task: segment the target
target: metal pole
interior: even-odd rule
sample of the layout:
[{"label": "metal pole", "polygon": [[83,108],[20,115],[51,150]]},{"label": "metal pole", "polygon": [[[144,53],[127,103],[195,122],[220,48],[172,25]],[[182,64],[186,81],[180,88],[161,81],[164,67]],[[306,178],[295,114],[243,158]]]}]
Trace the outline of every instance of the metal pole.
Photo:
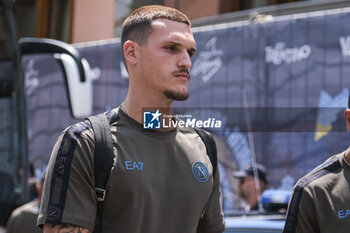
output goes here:
[{"label": "metal pole", "polygon": [[258,204],[258,208],[259,212],[263,212],[263,208],[262,204],[260,200],[261,193],[260,192],[260,186],[258,173],[257,168],[256,158],[254,141],[252,131],[251,122],[250,118],[248,105],[247,96],[245,88],[243,88],[242,91],[242,95],[244,110],[245,115],[246,123],[248,138],[249,145],[251,152],[252,165],[254,176],[255,183],[255,187],[257,190],[259,198]]}]

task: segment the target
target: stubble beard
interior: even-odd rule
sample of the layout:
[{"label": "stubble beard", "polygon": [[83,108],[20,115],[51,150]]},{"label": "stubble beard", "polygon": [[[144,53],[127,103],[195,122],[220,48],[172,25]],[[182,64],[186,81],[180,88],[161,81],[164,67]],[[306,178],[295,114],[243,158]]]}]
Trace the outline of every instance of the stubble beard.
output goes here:
[{"label": "stubble beard", "polygon": [[188,99],[189,95],[188,91],[179,91],[169,90],[165,90],[164,93],[165,96],[170,99],[177,101],[183,101]]},{"label": "stubble beard", "polygon": [[[171,90],[169,89],[164,91],[164,95],[168,98],[177,101],[183,101],[188,99],[189,95],[189,93],[187,89],[185,90]],[[185,68],[184,68],[179,69],[179,70],[172,73],[172,76],[174,76],[179,73],[187,73],[188,77],[188,80],[190,80],[189,70]]]}]

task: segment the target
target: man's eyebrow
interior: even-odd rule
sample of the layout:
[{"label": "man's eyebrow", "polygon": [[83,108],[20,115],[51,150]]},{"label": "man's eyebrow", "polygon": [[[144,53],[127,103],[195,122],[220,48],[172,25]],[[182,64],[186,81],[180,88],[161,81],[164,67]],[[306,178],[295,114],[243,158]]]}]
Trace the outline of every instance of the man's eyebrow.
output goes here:
[{"label": "man's eyebrow", "polygon": [[182,46],[182,44],[174,41],[166,41],[161,44],[165,45],[169,45],[178,46]]},{"label": "man's eyebrow", "polygon": [[[185,46],[183,45],[185,44],[174,41],[166,41],[161,44],[168,45],[166,44],[170,45],[169,44],[176,46]],[[192,47],[188,50],[191,50],[196,51],[196,48],[194,47]]]}]

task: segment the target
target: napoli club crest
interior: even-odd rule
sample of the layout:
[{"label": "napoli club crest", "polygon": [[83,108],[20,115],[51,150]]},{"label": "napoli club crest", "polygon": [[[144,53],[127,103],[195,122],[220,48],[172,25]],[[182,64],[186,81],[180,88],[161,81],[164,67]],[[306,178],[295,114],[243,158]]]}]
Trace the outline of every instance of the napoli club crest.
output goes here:
[{"label": "napoli club crest", "polygon": [[201,162],[195,162],[192,166],[192,171],[194,178],[200,182],[207,182],[209,178],[209,173],[207,167]]}]

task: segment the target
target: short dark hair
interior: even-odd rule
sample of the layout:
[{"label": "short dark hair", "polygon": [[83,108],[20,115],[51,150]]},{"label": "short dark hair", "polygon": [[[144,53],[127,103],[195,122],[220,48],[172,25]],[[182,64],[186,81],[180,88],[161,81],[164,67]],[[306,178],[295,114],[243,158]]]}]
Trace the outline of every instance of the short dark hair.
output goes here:
[{"label": "short dark hair", "polygon": [[252,164],[251,164],[245,167],[245,169],[240,171],[233,172],[233,177],[237,178],[242,179],[248,176],[250,176],[254,177],[255,175],[255,174],[254,170],[256,169],[257,174],[258,178],[262,181],[267,185],[268,184],[270,179],[266,168],[262,164],[256,163],[254,168]]},{"label": "short dark hair", "polygon": [[191,26],[190,21],[186,15],[178,10],[173,8],[159,5],[147,5],[139,8],[133,11],[125,20],[122,26],[121,33],[121,41],[123,61],[126,66],[125,61],[123,47],[124,43],[128,40],[134,41],[140,45],[144,45],[147,41],[149,36],[152,32],[152,21],[158,19],[167,19],[187,24],[187,25]]}]

